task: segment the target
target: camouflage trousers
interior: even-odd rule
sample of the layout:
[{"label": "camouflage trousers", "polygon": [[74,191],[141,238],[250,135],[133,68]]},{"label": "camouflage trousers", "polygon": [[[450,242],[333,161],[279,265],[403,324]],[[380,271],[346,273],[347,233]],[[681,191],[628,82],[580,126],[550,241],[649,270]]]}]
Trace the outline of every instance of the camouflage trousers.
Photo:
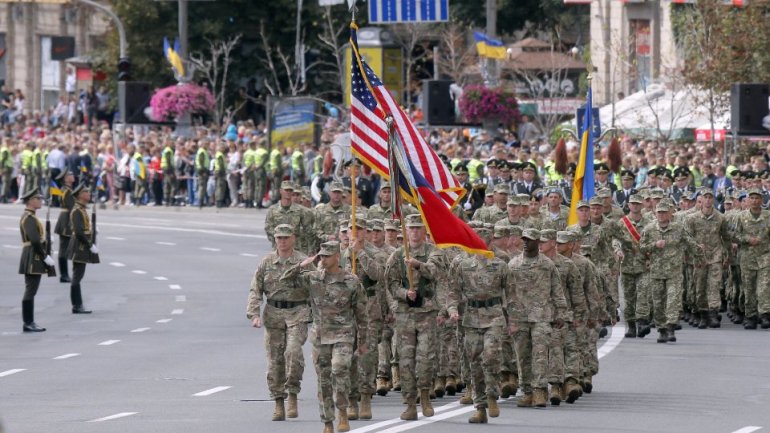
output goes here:
[{"label": "camouflage trousers", "polygon": [[741,288],[743,293],[744,299],[743,307],[745,316],[750,317],[760,314],[770,313],[770,267],[757,270],[753,270],[741,269]]},{"label": "camouflage trousers", "polygon": [[436,312],[398,312],[396,316],[397,333],[400,361],[399,368],[401,378],[402,394],[407,398],[417,398],[417,390],[427,390],[432,387],[436,366],[437,357]]},{"label": "camouflage trousers", "polygon": [[[460,351],[459,358],[459,364],[460,382],[464,384],[470,384],[472,375],[471,372],[469,359],[464,349]],[[462,326],[457,326],[456,338],[457,340],[457,347],[461,348],[465,348],[465,332],[466,328]]]},{"label": "camouflage trousers", "polygon": [[580,324],[576,327],[573,323],[565,324],[563,329],[566,331],[566,335],[564,347],[564,360],[565,364],[564,379],[574,378],[575,380],[579,380],[582,370],[582,352],[580,347],[582,343],[579,335],[581,330],[584,329],[584,325]]},{"label": "camouflage trousers", "polygon": [[227,198],[227,178],[224,176],[216,176],[215,181],[215,201],[217,206],[224,205]]},{"label": "camouflage trousers", "polygon": [[[389,380],[391,379],[391,365],[394,361],[393,353],[395,353],[392,348],[394,332],[393,327],[389,324],[384,324],[381,338],[377,347],[378,353],[378,358],[377,377]],[[397,365],[397,361],[395,361],[395,365]]]},{"label": "camouflage trousers", "polygon": [[177,185],[177,180],[175,176],[164,175],[163,180],[163,196],[167,204],[169,205],[173,204],[176,193]]},{"label": "camouflage trousers", "polygon": [[547,388],[548,383],[547,380],[549,348],[551,329],[551,324],[543,322],[519,322],[517,332],[513,334],[514,340],[514,344],[519,370],[520,386],[525,393],[531,393],[534,388]]},{"label": "camouflage trousers", "polygon": [[12,170],[4,169],[0,167],[0,201],[7,199],[10,194],[11,188]]},{"label": "camouflage trousers", "polygon": [[730,265],[729,270],[729,276],[726,291],[726,296],[731,309],[734,312],[742,312],[744,305],[744,295],[741,289],[741,268],[736,265]]},{"label": "camouflage trousers", "polygon": [[145,179],[137,178],[134,183],[133,196],[136,205],[140,205],[145,194],[147,190],[147,184]]},{"label": "camouflage trousers", "polygon": [[351,379],[351,392],[349,394],[351,401],[358,401],[361,395],[373,395],[375,391],[375,382],[378,370],[378,344],[382,329],[382,322],[378,321],[370,321],[368,326],[367,345],[367,352],[360,356],[356,353],[353,354],[350,373]]},{"label": "camouflage trousers", "polygon": [[277,202],[280,198],[280,186],[283,179],[283,174],[282,170],[277,170],[272,172],[270,177],[271,185],[270,192],[271,190],[271,199],[273,203]]},{"label": "camouflage trousers", "polygon": [[678,324],[680,312],[682,311],[682,272],[676,274],[671,278],[665,279],[651,278],[650,282],[653,295],[653,316],[655,323],[659,328],[668,325],[674,325]]},{"label": "camouflage trousers", "polygon": [[459,366],[460,358],[460,351],[458,346],[457,331],[458,325],[447,322],[438,328],[439,354],[437,377],[451,377],[460,378]]},{"label": "camouflage trousers", "polygon": [[633,274],[625,273],[621,273],[621,280],[624,296],[624,319],[627,321],[634,321],[640,319],[645,319],[649,314],[649,307],[648,303],[649,297],[649,291],[648,280],[644,273]]},{"label": "camouflage trousers", "polygon": [[513,337],[504,331],[501,342],[501,374],[506,374],[510,373],[518,375],[518,370],[513,343]]},{"label": "camouflage trousers", "polygon": [[255,183],[254,186],[254,199],[256,204],[260,204],[266,192],[267,182],[267,176],[263,168],[258,168],[255,173],[254,178]]},{"label": "camouflage trousers", "polygon": [[465,342],[464,351],[469,360],[471,372],[471,386],[474,391],[474,404],[476,408],[487,408],[487,396],[497,398],[500,394],[500,355],[503,326],[494,326],[487,328],[465,328]]},{"label": "camouflage trousers", "polygon": [[719,308],[721,303],[720,290],[722,284],[723,272],[722,262],[718,262],[705,265],[702,267],[694,269],[693,280],[695,291],[695,307],[694,311],[705,311]]},{"label": "camouflage trousers", "polygon": [[301,388],[300,384],[303,376],[305,364],[303,350],[303,346],[308,337],[308,328],[306,323],[297,323],[281,328],[265,327],[265,349],[268,356],[268,363],[267,381],[271,399],[287,398],[287,393],[298,394]]},{"label": "camouflage trousers", "polygon": [[348,397],[350,389],[350,368],[353,352],[353,343],[320,344],[320,339],[312,338],[313,342],[312,354],[317,375],[319,407],[321,422],[333,422],[335,418],[335,407],[340,410],[347,410],[349,403]]},{"label": "camouflage trousers", "polygon": [[551,331],[548,350],[548,368],[547,381],[551,384],[563,384],[565,377],[565,348],[567,336],[567,326],[566,324],[560,329],[553,328]]},{"label": "camouflage trousers", "polygon": [[207,191],[208,179],[209,178],[208,174],[203,174],[199,173],[198,176],[197,188],[197,192],[198,202],[199,206],[202,206],[206,204]]},{"label": "camouflage trousers", "polygon": [[694,266],[690,263],[684,263],[682,270],[683,275],[682,280],[683,308],[684,311],[696,311],[696,300],[694,278]]},{"label": "camouflage trousers", "polygon": [[619,306],[619,275],[617,271],[605,266],[599,268],[604,276],[605,281],[604,288],[605,292],[603,293],[607,300],[608,308],[613,316],[617,314],[617,310]]},{"label": "camouflage trousers", "polygon": [[255,173],[252,168],[252,170],[247,170],[244,172],[243,179],[244,184],[243,188],[244,200],[247,201],[255,201],[255,179],[256,181]]},{"label": "camouflage trousers", "polygon": [[596,375],[599,371],[598,348],[599,331],[600,327],[596,326],[582,330],[578,330],[578,337],[581,342],[581,346],[584,350],[582,359],[583,363],[582,367],[583,377],[591,377]]}]

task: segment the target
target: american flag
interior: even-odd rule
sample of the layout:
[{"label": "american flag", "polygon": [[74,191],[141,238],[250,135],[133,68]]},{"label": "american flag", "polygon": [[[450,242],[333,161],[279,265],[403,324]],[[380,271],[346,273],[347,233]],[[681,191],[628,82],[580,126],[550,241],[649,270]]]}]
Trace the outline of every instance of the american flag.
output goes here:
[{"label": "american flag", "polygon": [[353,152],[367,164],[389,179],[388,146],[388,135],[385,117],[391,115],[394,120],[394,127],[402,142],[407,155],[417,169],[448,206],[453,207],[462,197],[464,190],[435,152],[428,144],[396,101],[380,80],[359,55],[357,43],[356,28],[352,25],[351,32],[352,60],[351,99],[351,143]]}]

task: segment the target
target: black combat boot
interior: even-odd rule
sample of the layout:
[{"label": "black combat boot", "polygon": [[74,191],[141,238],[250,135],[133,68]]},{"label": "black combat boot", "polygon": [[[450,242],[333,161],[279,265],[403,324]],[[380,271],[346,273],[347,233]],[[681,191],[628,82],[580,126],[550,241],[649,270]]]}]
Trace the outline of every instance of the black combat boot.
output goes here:
[{"label": "black combat boot", "polygon": [[649,323],[648,320],[644,319],[639,319],[638,324],[638,328],[637,337],[639,338],[643,338],[651,332],[651,328]]},{"label": "black combat boot", "polygon": [[757,329],[757,317],[755,316],[751,316],[745,318],[743,325],[745,330],[753,330]]},{"label": "black combat boot", "polygon": [[702,311],[699,313],[700,319],[698,325],[698,329],[706,329],[708,326],[709,312],[707,311]]},{"label": "black combat boot", "polygon": [[628,321],[628,329],[626,333],[625,334],[625,338],[635,338],[637,337],[637,333],[636,322],[634,321]]},{"label": "black combat boot", "polygon": [[671,324],[673,325],[668,325],[668,341],[671,342],[676,342],[677,340],[675,334],[676,325]]},{"label": "black combat boot", "polygon": [[719,315],[718,310],[714,309],[713,309],[709,311],[709,319],[708,324],[709,328],[720,328],[721,324],[720,320],[719,319]]},{"label": "black combat boot", "polygon": [[770,314],[766,313],[760,315],[760,327],[763,329],[769,329],[770,327]]},{"label": "black combat boot", "polygon": [[667,328],[663,326],[662,326],[658,328],[659,336],[656,341],[659,343],[666,343],[669,341]]}]

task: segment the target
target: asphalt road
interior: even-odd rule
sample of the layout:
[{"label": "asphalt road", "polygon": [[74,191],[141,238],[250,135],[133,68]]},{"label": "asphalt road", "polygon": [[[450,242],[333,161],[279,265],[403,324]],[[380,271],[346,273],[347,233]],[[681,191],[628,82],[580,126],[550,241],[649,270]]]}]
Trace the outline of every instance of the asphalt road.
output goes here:
[{"label": "asphalt road", "polygon": [[[49,331],[34,335],[21,333],[20,304],[24,278],[17,273],[20,248],[18,221],[23,208],[17,205],[0,205],[0,417],[7,433],[214,432],[320,432],[315,377],[308,345],[299,419],[271,423],[272,404],[265,386],[265,365],[262,330],[251,328],[244,315],[250,279],[259,257],[270,250],[263,229],[264,211],[143,208],[99,211],[99,243],[102,264],[87,267],[83,288],[85,303],[95,313],[89,316],[70,315],[68,286],[53,278],[44,280],[36,300],[36,321]],[[401,397],[393,393],[373,400],[373,421],[352,421],[353,432],[454,432],[464,430],[535,432],[657,432],[740,433],[770,430],[770,343],[768,331],[745,331],[731,324],[717,330],[682,330],[675,344],[655,344],[654,335],[631,341],[622,339],[622,327],[617,327],[609,338],[600,341],[602,359],[593,394],[583,396],[576,404],[544,409],[519,409],[513,398],[502,403],[502,415],[483,427],[466,424],[472,408],[458,405],[456,396],[435,400],[436,416],[411,423],[400,422]]]}]

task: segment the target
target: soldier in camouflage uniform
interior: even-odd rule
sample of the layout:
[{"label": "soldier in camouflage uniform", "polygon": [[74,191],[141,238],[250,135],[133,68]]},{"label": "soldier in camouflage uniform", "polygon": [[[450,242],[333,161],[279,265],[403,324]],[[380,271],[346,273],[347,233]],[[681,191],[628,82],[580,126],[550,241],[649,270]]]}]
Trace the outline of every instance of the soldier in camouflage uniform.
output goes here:
[{"label": "soldier in camouflage uniform", "polygon": [[500,183],[494,186],[494,204],[490,206],[486,206],[481,208],[476,211],[473,217],[473,221],[480,221],[493,224],[501,219],[506,218],[507,214],[506,208],[509,195],[510,195],[510,188],[508,184],[504,183]]},{"label": "soldier in camouflage uniform", "polygon": [[464,353],[469,361],[471,373],[471,383],[469,389],[473,390],[476,413],[469,419],[469,423],[487,423],[487,408],[491,417],[497,417],[500,413],[497,400],[500,394],[500,363],[501,341],[506,325],[503,308],[509,273],[506,262],[496,257],[489,259],[480,255],[457,255],[450,266],[452,283],[447,294],[447,306],[450,322],[456,323],[460,317],[458,307],[462,301],[464,306],[461,325],[464,329]]},{"label": "soldier in camouflage uniform", "polygon": [[[310,339],[313,345],[313,357],[318,379],[318,394],[321,419],[325,423],[324,433],[334,433],[333,421],[335,420],[334,409],[336,405],[339,419],[337,431],[345,432],[350,430],[347,412],[350,387],[350,366],[355,343],[360,356],[366,352],[367,342],[367,321],[363,290],[358,277],[340,268],[340,242],[332,241],[321,244],[318,255],[309,257],[290,268],[280,277],[281,282],[288,283],[294,281],[298,286],[309,288],[313,323]],[[321,260],[320,271],[311,265],[320,256]]]},{"label": "soldier in camouflage uniform", "polygon": [[386,284],[394,303],[399,350],[402,393],[407,401],[407,408],[401,415],[402,420],[417,420],[416,400],[418,388],[423,416],[433,416],[434,412],[429,396],[435,370],[436,358],[435,348],[437,344],[436,323],[438,307],[437,302],[437,276],[444,259],[441,251],[426,242],[427,233],[420,215],[410,215],[406,218],[407,234],[409,245],[409,258],[407,259],[403,248],[398,248],[389,258],[386,265]]},{"label": "soldier in camouflage uniform", "polygon": [[738,247],[736,235],[737,231],[738,218],[742,211],[739,207],[734,207],[735,199],[729,195],[724,198],[724,203],[725,211],[724,216],[728,223],[728,228],[731,238],[732,243],[729,258],[730,263],[727,269],[727,275],[725,283],[725,297],[729,315],[734,323],[740,324],[744,321],[743,308],[743,299],[741,289],[740,264],[740,251]]},{"label": "soldier in camouflage uniform", "polygon": [[280,190],[280,200],[269,208],[265,220],[265,233],[275,249],[276,244],[274,236],[274,232],[277,226],[281,224],[287,224],[291,226],[297,234],[296,237],[297,242],[296,249],[306,254],[314,251],[315,238],[312,232],[312,221],[307,210],[297,204],[293,203],[293,195],[295,191],[295,185],[288,181],[283,181]]},{"label": "soldier in camouflage uniform", "polygon": [[540,221],[541,219],[540,229],[566,230],[567,222],[569,214],[569,208],[561,204],[563,200],[561,188],[555,187],[551,187],[546,190],[546,195],[547,205],[541,208],[540,209]]},{"label": "soldier in camouflage uniform", "polygon": [[[302,348],[308,336],[307,324],[310,320],[309,297],[308,287],[299,285],[292,281],[285,282],[279,279],[286,270],[296,265],[307,257],[295,248],[294,228],[287,224],[279,224],[273,232],[276,250],[263,258],[256,270],[252,280],[248,298],[247,317],[255,328],[265,326],[265,350],[268,356],[268,365],[267,380],[271,398],[275,400],[276,406],[273,415],[273,421],[283,421],[287,417],[294,418],[298,417],[297,399],[305,366]],[[267,299],[264,311],[260,317],[263,297]],[[288,413],[284,408],[284,401],[288,398]]]},{"label": "soldier in camouflage uniform", "polygon": [[[513,343],[513,337],[504,331],[501,343],[501,370],[500,374],[501,380],[501,398],[507,398],[516,394],[519,384],[518,368]],[[519,226],[508,226],[509,239],[508,256],[506,263],[512,258],[520,254],[523,248],[522,241],[522,228]]]},{"label": "soldier in camouflage uniform", "polygon": [[509,323],[508,333],[513,334],[520,379],[524,395],[516,404],[520,407],[546,407],[547,389],[548,349],[552,326],[558,330],[562,327],[567,316],[567,305],[561,286],[559,273],[551,260],[539,253],[540,232],[535,229],[525,229],[522,235],[525,245],[524,251],[508,263],[510,273],[506,289],[507,311]]},{"label": "soldier in camouflage uniform", "polygon": [[757,315],[762,314],[761,324],[763,329],[770,327],[770,319],[768,315],[770,308],[770,212],[761,208],[762,198],[760,189],[750,189],[748,195],[749,209],[743,211],[737,218],[736,238],[741,249],[740,258],[741,288],[744,298],[744,329],[757,329]]},{"label": "soldier in camouflage uniform", "polygon": [[701,209],[697,212],[690,215],[685,222],[686,228],[703,251],[709,252],[702,267],[695,268],[694,273],[695,298],[697,311],[700,315],[699,329],[703,329],[707,327],[716,328],[721,327],[718,318],[718,310],[720,306],[720,289],[722,282],[722,271],[727,262],[728,255],[731,248],[731,237],[725,217],[714,209],[714,201],[713,190],[707,187],[700,190]]},{"label": "soldier in camouflage uniform", "polygon": [[[400,377],[397,365],[397,352],[393,339],[394,332],[392,321],[394,312],[390,311],[388,302],[386,300],[383,330],[378,345],[377,393],[382,396],[387,395],[387,392],[397,384],[400,390]],[[394,220],[389,218],[384,220],[385,238],[385,243],[382,248],[383,252],[389,257],[397,249],[388,242],[388,237],[395,239],[400,230],[396,225]],[[387,299],[388,293],[384,280],[382,283]],[[396,384],[394,379],[399,379]]]},{"label": "soldier in camouflage uniform", "polygon": [[685,251],[689,252],[697,264],[702,263],[702,255],[700,249],[683,226],[671,223],[671,206],[664,202],[660,202],[656,207],[656,214],[657,222],[649,225],[643,230],[640,245],[642,253],[650,255],[650,283],[653,296],[654,319],[660,335],[657,341],[663,343],[676,341],[675,330],[682,307],[682,271],[683,255]]},{"label": "soldier in camouflage uniform", "polygon": [[317,205],[315,209],[315,225],[313,230],[320,243],[332,240],[337,240],[337,233],[340,222],[351,214],[351,207],[343,203],[342,197],[344,190],[343,184],[335,181],[330,184],[330,202]]},{"label": "soldier in camouflage uniform", "polygon": [[[444,394],[455,395],[457,388],[457,378],[461,378],[460,371],[461,349],[458,345],[458,327],[456,322],[446,321],[445,323],[438,325],[438,366],[432,393],[437,397],[443,397]],[[448,318],[448,312],[446,308],[451,287],[457,283],[451,277],[449,263],[458,255],[465,254],[461,249],[454,247],[447,249],[443,249],[444,259],[439,273],[438,292],[440,309],[439,316],[443,319]]]}]

